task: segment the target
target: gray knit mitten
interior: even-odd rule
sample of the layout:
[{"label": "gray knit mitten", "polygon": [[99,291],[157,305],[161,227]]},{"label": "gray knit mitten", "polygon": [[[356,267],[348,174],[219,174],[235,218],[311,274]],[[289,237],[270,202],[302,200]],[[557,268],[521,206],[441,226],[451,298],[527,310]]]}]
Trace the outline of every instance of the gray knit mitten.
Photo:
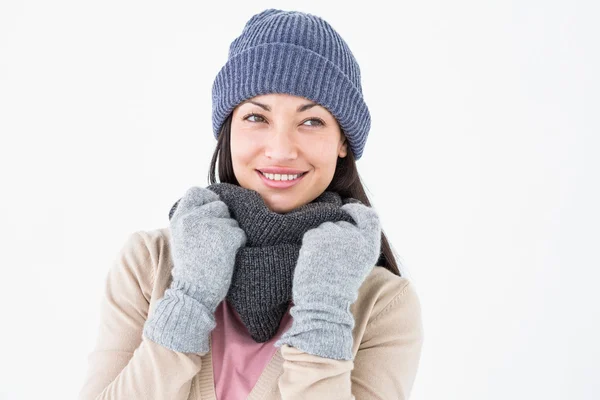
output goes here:
[{"label": "gray knit mitten", "polygon": [[355,322],[349,306],[357,300],[360,286],[378,261],[381,245],[381,229],[379,219],[374,209],[359,203],[348,203],[340,208],[349,213],[357,225],[344,221],[326,222],[305,233],[293,277],[293,306],[290,311],[293,318],[293,324],[274,345],[278,347],[286,344],[307,353],[334,359],[352,360],[353,330]]},{"label": "gray knit mitten", "polygon": [[235,219],[231,218],[227,205],[221,200],[217,194],[206,188],[192,187],[184,195],[170,221],[173,268],[171,272],[173,279],[163,298],[158,300],[154,312],[145,323],[143,333],[145,337],[170,349],[178,352],[201,353],[209,351],[209,335],[216,325],[214,313],[219,303],[225,298],[231,284],[237,250],[246,244],[246,235]]}]

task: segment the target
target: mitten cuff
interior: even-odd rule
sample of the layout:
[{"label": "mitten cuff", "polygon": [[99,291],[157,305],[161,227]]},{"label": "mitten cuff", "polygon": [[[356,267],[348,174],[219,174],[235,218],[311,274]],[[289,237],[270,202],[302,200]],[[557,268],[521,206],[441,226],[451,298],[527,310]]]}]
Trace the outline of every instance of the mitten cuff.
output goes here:
[{"label": "mitten cuff", "polygon": [[287,344],[307,353],[327,358],[342,360],[353,360],[353,355],[352,349],[353,345],[353,336],[354,320],[351,315],[347,318],[338,318],[338,322],[332,322],[325,313],[314,310],[309,311],[300,309],[295,305],[289,311],[293,318],[293,323],[290,329],[282,335],[280,339],[275,343],[276,347]]},{"label": "mitten cuff", "polygon": [[209,335],[216,326],[214,312],[192,296],[198,289],[186,282],[174,280],[171,285],[165,292],[164,297],[158,300],[153,312],[144,324],[143,335],[147,338],[174,351],[188,353],[204,353],[209,351]]}]

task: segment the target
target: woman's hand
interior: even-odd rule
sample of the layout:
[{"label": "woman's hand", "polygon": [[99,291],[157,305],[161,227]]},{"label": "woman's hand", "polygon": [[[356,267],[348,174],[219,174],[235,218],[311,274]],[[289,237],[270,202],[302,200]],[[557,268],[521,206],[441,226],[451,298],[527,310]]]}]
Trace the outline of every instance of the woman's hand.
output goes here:
[{"label": "woman's hand", "polygon": [[231,217],[227,206],[216,193],[208,189],[199,187],[192,187],[186,193],[179,203],[170,221],[173,265],[172,275],[174,280],[186,282],[197,287],[198,293],[195,297],[214,313],[219,303],[225,298],[230,286],[234,270],[235,259],[237,250],[246,244],[246,234],[239,226],[237,221]]},{"label": "woman's hand", "polygon": [[329,358],[351,360],[352,354],[354,319],[349,306],[357,300],[359,288],[379,259],[381,244],[381,229],[378,216],[374,209],[359,203],[350,203],[340,207],[354,219],[357,225],[344,221],[326,222],[304,234],[293,280],[293,296],[294,306],[290,311],[294,320],[292,326],[275,345],[287,344],[305,352]]},{"label": "woman's hand", "polygon": [[246,244],[246,235],[235,219],[231,218],[227,205],[219,199],[217,194],[206,188],[192,187],[186,193],[179,203],[170,221],[171,237],[171,252],[173,263],[171,286],[165,292],[164,297],[159,300],[154,312],[145,323],[144,336],[172,350],[182,352],[205,352],[209,350],[209,335],[216,325],[214,313],[218,305],[225,297],[231,284],[237,250]]}]

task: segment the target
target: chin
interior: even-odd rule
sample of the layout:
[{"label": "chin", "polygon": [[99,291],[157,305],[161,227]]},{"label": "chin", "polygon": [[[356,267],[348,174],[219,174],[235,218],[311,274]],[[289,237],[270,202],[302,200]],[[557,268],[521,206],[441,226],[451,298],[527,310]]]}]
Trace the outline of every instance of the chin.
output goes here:
[{"label": "chin", "polygon": [[282,214],[284,214],[302,205],[298,203],[292,199],[291,200],[286,198],[286,195],[281,196],[281,195],[270,196],[266,195],[269,197],[262,196],[265,202],[271,211]]},{"label": "chin", "polygon": [[286,203],[287,202],[274,202],[266,201],[266,203],[270,210],[277,213],[284,214],[296,208],[294,205]]}]

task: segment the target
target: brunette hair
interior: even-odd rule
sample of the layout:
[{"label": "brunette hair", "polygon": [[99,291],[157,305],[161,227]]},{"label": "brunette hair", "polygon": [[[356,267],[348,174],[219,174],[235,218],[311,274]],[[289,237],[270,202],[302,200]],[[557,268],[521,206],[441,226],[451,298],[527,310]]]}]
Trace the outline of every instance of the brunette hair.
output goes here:
[{"label": "brunette hair", "polygon": [[[326,190],[338,192],[342,198],[351,197],[359,200],[364,204],[370,206],[371,205],[360,179],[356,165],[354,156],[349,145],[346,157],[338,157],[336,168],[331,182]],[[216,174],[217,162],[219,181],[232,184],[239,185],[234,173],[231,157],[230,141],[232,112],[226,119],[220,129],[216,146],[212,158],[208,178],[211,185],[217,183]],[[396,275],[401,276],[397,263],[387,239],[382,229],[381,242],[381,252],[377,265],[387,269]]]}]

